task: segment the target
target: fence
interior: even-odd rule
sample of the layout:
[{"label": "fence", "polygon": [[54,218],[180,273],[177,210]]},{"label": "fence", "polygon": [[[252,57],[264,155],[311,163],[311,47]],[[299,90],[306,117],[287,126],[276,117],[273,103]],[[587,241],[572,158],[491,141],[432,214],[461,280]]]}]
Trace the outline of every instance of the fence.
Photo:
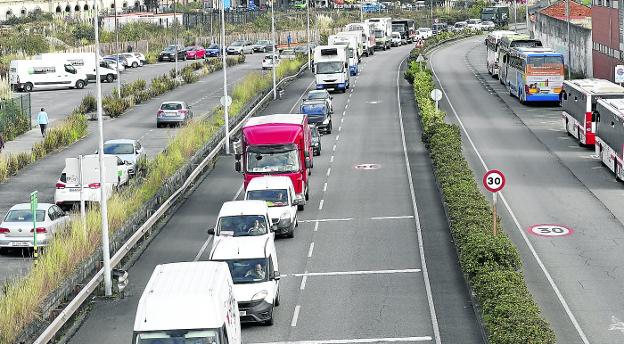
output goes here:
[{"label": "fence", "polygon": [[30,130],[32,124],[31,113],[31,98],[29,93],[24,94],[19,94],[8,100],[0,101],[0,131],[5,141],[11,140],[20,135]]}]

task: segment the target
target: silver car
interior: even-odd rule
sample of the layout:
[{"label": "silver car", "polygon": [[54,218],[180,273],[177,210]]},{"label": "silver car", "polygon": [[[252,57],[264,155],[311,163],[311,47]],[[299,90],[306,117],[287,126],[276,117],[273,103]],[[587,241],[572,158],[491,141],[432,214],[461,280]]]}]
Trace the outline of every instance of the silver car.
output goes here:
[{"label": "silver car", "polygon": [[188,106],[185,102],[179,101],[173,101],[171,102],[163,102],[160,107],[156,115],[157,119],[156,118],[157,127],[159,128],[166,124],[171,124],[178,125],[187,123],[191,119],[193,118],[193,113],[189,104]]},{"label": "silver car", "polygon": [[33,229],[33,218],[30,203],[22,203],[13,206],[8,212],[0,225],[0,249],[7,248],[29,248],[34,247],[35,230],[36,232],[37,246],[47,246],[53,237],[55,232],[63,229],[70,218],[66,213],[55,204],[45,203],[39,203],[37,207],[35,220],[35,226]]},{"label": "silver car", "polygon": [[229,54],[236,54],[240,55],[245,54],[253,54],[254,51],[252,42],[248,41],[240,40],[242,41],[234,41],[231,45],[226,48],[226,53]]},{"label": "silver car", "polygon": [[126,163],[129,163],[128,174],[132,176],[136,175],[137,164],[140,160],[145,159],[145,153],[144,149],[138,140],[130,139],[117,139],[113,140],[109,140],[104,143],[104,154],[108,154],[116,156]]}]

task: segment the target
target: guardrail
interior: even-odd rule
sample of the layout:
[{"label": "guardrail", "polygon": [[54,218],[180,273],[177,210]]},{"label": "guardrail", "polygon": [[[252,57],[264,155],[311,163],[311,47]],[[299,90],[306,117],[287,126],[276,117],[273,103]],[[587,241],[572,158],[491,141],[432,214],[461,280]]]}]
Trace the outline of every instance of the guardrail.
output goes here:
[{"label": "guardrail", "polygon": [[[184,194],[198,177],[202,175],[204,170],[209,163],[219,154],[225,143],[225,138],[222,138],[217,145],[202,161],[193,171],[186,180],[184,184],[166,200],[161,205],[118,250],[111,258],[111,269],[121,262],[122,260],[142,238],[175,203],[182,194]],[[96,289],[103,277],[103,269],[100,269],[95,275],[77,294],[32,344],[44,344],[49,342],[54,339],[57,334],[73,315]],[[273,87],[271,90],[229,131],[230,136],[236,133],[241,128],[245,121],[255,113],[271,99]],[[277,87],[285,83],[298,77],[308,67],[306,62],[296,74],[282,79],[276,86]]]}]

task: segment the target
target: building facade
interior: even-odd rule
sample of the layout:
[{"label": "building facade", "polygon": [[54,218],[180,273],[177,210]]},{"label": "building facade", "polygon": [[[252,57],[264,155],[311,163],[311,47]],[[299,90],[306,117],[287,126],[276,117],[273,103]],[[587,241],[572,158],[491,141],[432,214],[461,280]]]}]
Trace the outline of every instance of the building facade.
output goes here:
[{"label": "building facade", "polygon": [[614,81],[614,70],[616,65],[623,64],[624,56],[623,28],[624,16],[624,0],[593,0],[592,10],[592,50],[594,77]]},{"label": "building facade", "polygon": [[[93,1],[79,0],[68,0],[64,1],[56,0],[31,0],[27,1],[19,0],[0,0],[0,22],[5,21],[11,17],[24,17],[31,13],[41,12],[46,13],[55,13],[64,17],[85,16],[92,16]],[[97,0],[100,9],[109,11],[114,9],[116,4],[119,12],[125,9],[130,9],[139,8],[142,4],[142,0]]]}]

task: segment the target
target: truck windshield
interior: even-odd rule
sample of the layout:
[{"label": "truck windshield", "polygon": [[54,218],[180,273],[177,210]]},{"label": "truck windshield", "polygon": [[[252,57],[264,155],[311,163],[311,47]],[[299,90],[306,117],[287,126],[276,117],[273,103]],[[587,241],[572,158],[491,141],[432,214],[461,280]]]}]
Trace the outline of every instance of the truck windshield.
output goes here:
[{"label": "truck windshield", "polygon": [[253,173],[282,173],[299,171],[300,167],[299,160],[299,155],[297,150],[288,150],[290,151],[272,152],[247,152],[247,171]]},{"label": "truck windshield", "polygon": [[383,31],[377,30],[374,33],[375,37],[377,38],[381,38],[385,37],[385,35]]},{"label": "truck windshield", "polygon": [[232,279],[234,284],[253,283],[263,282],[268,280],[267,267],[267,258],[259,258],[256,259],[227,260]]},{"label": "truck windshield", "polygon": [[392,30],[400,33],[405,32],[405,26],[402,24],[393,24],[392,26]]},{"label": "truck windshield", "polygon": [[213,330],[169,330],[167,331],[160,331],[139,333],[136,338],[135,344],[218,344],[220,343],[217,331]]},{"label": "truck windshield", "polygon": [[343,70],[343,63],[339,61],[335,61],[333,62],[318,62],[316,65],[316,74],[326,74],[341,73]]},{"label": "truck windshield", "polygon": [[269,207],[282,207],[288,205],[288,193],[286,189],[267,189],[263,190],[252,190],[247,192],[246,199],[249,200],[260,200],[265,201]]},{"label": "truck windshield", "polygon": [[266,217],[259,215],[240,215],[236,216],[225,216],[218,219],[218,230],[220,235],[228,235],[236,237],[243,236],[258,236],[267,234]]}]

